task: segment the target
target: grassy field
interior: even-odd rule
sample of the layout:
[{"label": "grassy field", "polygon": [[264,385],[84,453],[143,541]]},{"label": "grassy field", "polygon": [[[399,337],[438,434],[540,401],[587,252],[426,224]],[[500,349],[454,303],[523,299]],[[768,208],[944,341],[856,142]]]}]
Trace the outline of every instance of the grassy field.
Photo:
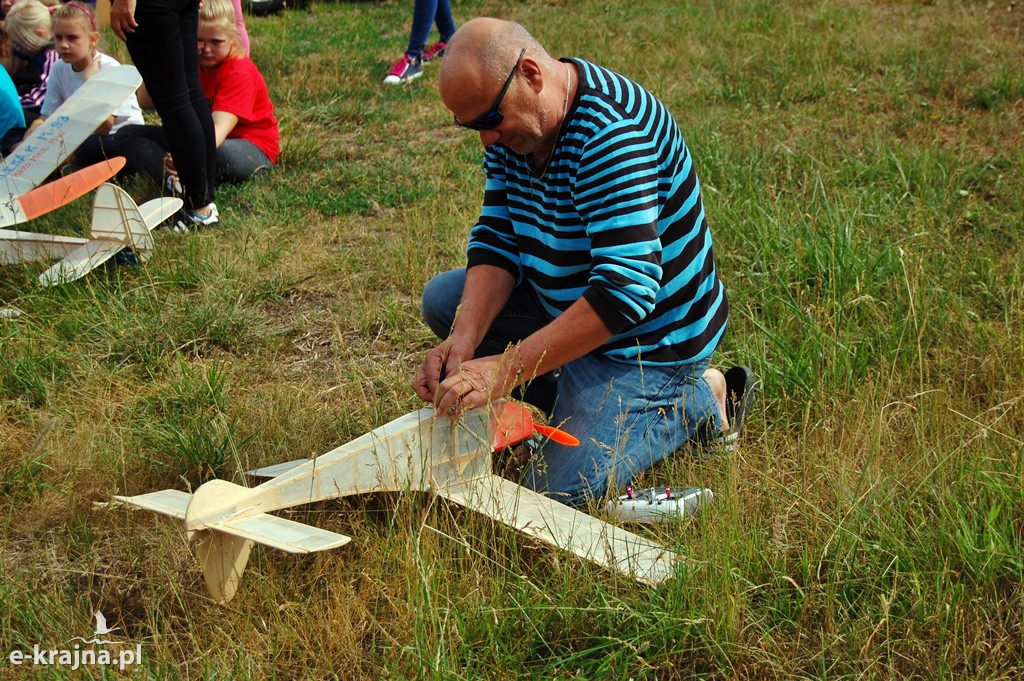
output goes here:
[{"label": "grassy field", "polygon": [[[79,282],[47,290],[34,285],[40,265],[0,269],[0,303],[22,313],[0,323],[0,678],[307,679],[1015,679],[1024,674],[1024,237],[1024,8],[1009,2],[894,1],[578,0],[454,3],[457,22],[485,14],[521,21],[555,54],[584,57],[633,77],[666,102],[686,135],[702,180],[720,269],[733,309],[718,363],[752,365],[763,384],[744,444],[728,461],[672,457],[637,484],[694,484],[714,489],[715,504],[696,519],[639,530],[689,557],[677,576],[655,590],[573,560],[474,514],[423,495],[379,496],[299,508],[291,517],[355,537],[345,548],[301,558],[257,547],[234,600],[220,607],[207,597],[194,556],[175,521],[104,504],[114,495],[193,487],[215,476],[240,482],[247,468],[319,454],[420,406],[409,385],[423,353],[434,341],[418,315],[419,294],[432,273],[461,264],[466,236],[483,196],[478,137],[454,127],[436,92],[436,67],[405,88],[379,82],[407,44],[412,2],[333,2],[248,20],[253,56],[268,80],[285,138],[279,167],[267,178],[218,190],[222,227],[192,236],[163,235],[145,268],[105,267]],[[9,664],[9,651],[60,647],[90,632],[97,609],[145,659],[126,671]],[[83,234],[90,203],[85,198],[32,226],[41,230]]]}]

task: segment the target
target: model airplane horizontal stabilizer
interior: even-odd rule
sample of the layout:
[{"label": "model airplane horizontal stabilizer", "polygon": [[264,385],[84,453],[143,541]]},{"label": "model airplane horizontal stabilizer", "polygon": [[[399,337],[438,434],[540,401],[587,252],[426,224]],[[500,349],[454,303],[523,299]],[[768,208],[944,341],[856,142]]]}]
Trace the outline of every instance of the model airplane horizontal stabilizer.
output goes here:
[{"label": "model airplane horizontal stabilizer", "polygon": [[351,537],[327,531],[301,523],[264,513],[250,516],[246,516],[234,521],[225,522],[218,525],[218,530],[290,553],[307,553],[321,551],[339,547],[351,541]]},{"label": "model airplane horizontal stabilizer", "polygon": [[172,489],[168,489],[127,498],[115,497],[119,500],[127,502],[134,506],[146,509],[184,521],[187,508],[192,495],[186,492]]},{"label": "model airplane horizontal stabilizer", "polygon": [[276,476],[251,489],[215,479],[199,487],[193,496],[170,490],[130,497],[114,497],[119,501],[183,520],[188,537],[200,541],[200,558],[208,591],[217,602],[226,602],[234,595],[253,542],[294,551],[315,551],[342,545],[350,538],[267,515],[274,511],[317,501],[373,492],[431,491],[588,560],[629,575],[642,582],[654,584],[669,576],[678,557],[663,547],[491,474],[491,458],[498,420],[494,415],[526,407],[500,402],[466,412],[457,422],[428,408],[413,412],[316,458],[261,469],[255,473],[275,472]]}]

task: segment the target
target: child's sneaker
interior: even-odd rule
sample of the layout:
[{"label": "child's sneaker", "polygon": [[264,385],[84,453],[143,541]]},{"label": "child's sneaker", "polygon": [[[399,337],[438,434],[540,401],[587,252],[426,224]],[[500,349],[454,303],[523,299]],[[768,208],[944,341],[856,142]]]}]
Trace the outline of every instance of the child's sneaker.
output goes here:
[{"label": "child's sneaker", "polygon": [[408,55],[404,55],[394,66],[388,75],[384,78],[384,83],[389,84],[396,84],[409,82],[422,75],[421,59],[411,59]]},{"label": "child's sneaker", "polygon": [[442,58],[446,48],[446,42],[441,41],[431,46],[424,51],[421,57],[421,63],[429,63],[435,60]]},{"label": "child's sneaker", "polygon": [[175,233],[188,234],[194,229],[217,226],[219,223],[219,213],[215,204],[210,204],[211,208],[211,212],[209,216],[204,216],[197,212],[183,208],[180,213],[180,216],[172,228]]}]

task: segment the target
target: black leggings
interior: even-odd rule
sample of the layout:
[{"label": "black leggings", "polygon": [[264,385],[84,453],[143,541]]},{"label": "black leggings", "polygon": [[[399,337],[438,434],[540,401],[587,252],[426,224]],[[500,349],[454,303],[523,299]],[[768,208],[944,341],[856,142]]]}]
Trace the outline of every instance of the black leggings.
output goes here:
[{"label": "black leggings", "polygon": [[134,33],[127,34],[126,45],[134,63],[138,69],[167,133],[168,146],[183,187],[185,206],[193,210],[202,208],[213,202],[215,191],[215,130],[210,109],[202,90],[199,78],[197,30],[199,0],[138,0],[134,16],[138,26]]}]

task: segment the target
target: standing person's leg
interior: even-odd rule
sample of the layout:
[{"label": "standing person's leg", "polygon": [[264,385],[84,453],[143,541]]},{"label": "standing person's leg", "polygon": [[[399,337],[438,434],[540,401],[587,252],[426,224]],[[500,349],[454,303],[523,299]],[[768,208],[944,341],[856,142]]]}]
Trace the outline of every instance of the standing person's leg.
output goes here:
[{"label": "standing person's leg", "polygon": [[[199,192],[196,192],[196,202],[193,211],[212,204],[214,200],[216,181],[216,133],[209,103],[203,91],[199,77],[198,40],[199,3],[195,0],[185,0],[188,9],[182,13],[179,26],[184,55],[186,81],[193,114],[202,129],[202,139],[205,145],[201,152],[184,151],[183,147],[189,147],[187,140],[177,140],[170,133],[168,139],[171,154],[175,161],[175,167],[184,188],[189,180],[177,165],[178,155],[182,153],[195,154],[190,160],[198,166],[205,162],[205,167],[198,174],[195,180],[202,188],[206,203],[200,203]],[[196,147],[204,146],[196,139],[193,143]],[[186,196],[189,190],[185,188]]]},{"label": "standing person's leg", "polygon": [[412,24],[409,43],[405,55],[414,60],[421,56],[432,28],[440,0],[415,0]]},{"label": "standing person's leg", "polygon": [[563,369],[558,388],[558,397],[549,422],[580,439],[580,446],[571,447],[545,441],[538,455],[527,469],[523,482],[525,486],[572,505],[584,504],[588,498],[604,495],[610,482],[622,485],[684,445],[702,424],[719,420],[719,408],[713,391],[704,376],[708,360],[676,367],[660,367],[617,362],[591,353],[569,363]]},{"label": "standing person's leg", "polygon": [[438,29],[440,37],[440,42],[447,43],[456,31],[456,26],[451,9],[449,0],[437,0],[434,21]]},{"label": "standing person's leg", "polygon": [[212,117],[199,83],[197,39],[198,21],[198,0],[148,0],[137,5],[135,17],[139,27],[127,36],[126,44],[133,61],[141,74],[167,133],[168,145],[184,189],[186,207],[192,210],[203,209],[214,201],[213,184],[215,141]]}]

